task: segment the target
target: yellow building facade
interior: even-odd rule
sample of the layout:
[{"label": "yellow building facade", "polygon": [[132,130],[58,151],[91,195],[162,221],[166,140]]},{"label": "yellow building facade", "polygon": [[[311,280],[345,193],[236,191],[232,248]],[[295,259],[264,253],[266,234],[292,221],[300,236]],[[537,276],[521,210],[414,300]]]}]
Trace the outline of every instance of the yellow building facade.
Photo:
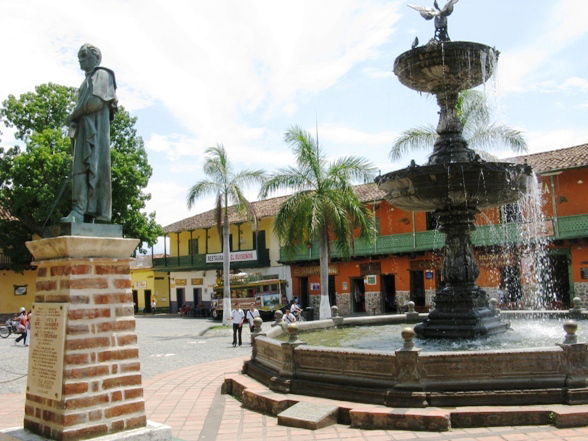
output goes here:
[{"label": "yellow building facade", "polygon": [[154,271],[151,265],[151,260],[148,256],[137,259],[131,266],[131,286],[135,308],[135,312],[153,313],[151,305],[154,299],[157,312],[168,312],[170,308],[169,289],[169,277],[166,272]]},{"label": "yellow building facade", "polygon": [[6,269],[0,269],[0,314],[9,314],[18,312],[20,307],[25,307],[28,311],[34,302],[35,292],[36,270],[30,269],[20,273]]}]

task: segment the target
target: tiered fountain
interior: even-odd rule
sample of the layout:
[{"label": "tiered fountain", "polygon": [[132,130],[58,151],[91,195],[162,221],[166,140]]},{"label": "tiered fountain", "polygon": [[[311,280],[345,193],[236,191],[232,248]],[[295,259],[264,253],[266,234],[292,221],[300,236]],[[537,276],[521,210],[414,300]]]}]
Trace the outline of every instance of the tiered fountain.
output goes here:
[{"label": "tiered fountain", "polygon": [[376,181],[381,189],[387,192],[386,198],[396,207],[413,211],[433,211],[442,232],[446,233],[442,274],[445,286],[436,293],[435,308],[424,322],[414,328],[420,337],[446,338],[468,338],[504,332],[508,327],[488,305],[488,295],[475,284],[479,272],[469,234],[475,229],[474,218],[479,209],[503,205],[518,200],[530,184],[531,168],[524,165],[483,161],[468,145],[462,135],[462,126],[455,111],[459,92],[483,84],[492,74],[499,54],[495,49],[479,43],[448,41],[446,17],[443,23],[436,22],[435,38],[426,45],[403,53],[395,61],[394,72],[403,84],[415,90],[435,94],[441,111],[437,131],[439,135],[427,165],[410,167],[378,177]]},{"label": "tiered fountain", "polygon": [[[261,333],[260,322],[254,335],[252,357],[244,364],[244,372],[276,391],[403,407],[494,405],[504,406],[554,403],[571,405],[588,403],[588,344],[577,343],[576,323],[566,323],[564,341],[545,341],[544,347],[502,348],[493,350],[427,351],[416,348],[413,340],[415,333],[431,340],[421,343],[456,343],[447,339],[470,339],[499,334],[509,329],[494,305],[490,306],[487,294],[476,285],[479,270],[474,257],[470,234],[474,227],[474,217],[478,210],[516,201],[527,189],[532,181],[530,166],[515,164],[483,161],[466,143],[456,111],[457,98],[460,91],[483,84],[492,74],[499,52],[479,43],[448,41],[447,18],[457,0],[450,0],[442,10],[417,9],[427,18],[435,18],[435,38],[423,47],[416,47],[396,58],[394,70],[402,83],[415,90],[435,94],[441,110],[434,151],[426,165],[410,167],[378,177],[377,182],[393,205],[408,210],[433,211],[446,238],[442,273],[445,286],[436,293],[435,308],[428,316],[411,311],[405,314],[359,317],[339,317],[335,305],[332,319],[284,325],[279,317],[267,333]],[[374,330],[389,344],[382,350],[317,346],[304,343],[305,332],[348,327],[350,332],[360,326],[416,323],[422,319],[426,320],[415,327],[402,329],[403,346],[391,342],[385,332]],[[227,388],[242,396],[244,405],[255,409],[253,394],[243,393],[243,386],[232,386],[229,380]],[[542,408],[542,417],[532,424],[549,424],[560,409],[569,410],[563,408]],[[562,311],[561,317],[586,318],[586,314],[577,307],[569,313]],[[353,420],[355,414],[349,413],[352,424],[362,428],[361,422]],[[382,428],[400,427],[389,421]],[[287,331],[291,335],[287,342],[282,339]]]}]

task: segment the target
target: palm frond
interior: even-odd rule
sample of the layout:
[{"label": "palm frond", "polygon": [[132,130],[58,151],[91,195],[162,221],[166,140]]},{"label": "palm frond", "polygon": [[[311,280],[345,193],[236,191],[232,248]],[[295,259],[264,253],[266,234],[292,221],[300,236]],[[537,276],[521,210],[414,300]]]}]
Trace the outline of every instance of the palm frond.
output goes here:
[{"label": "palm frond", "polygon": [[294,126],[285,133],[284,140],[288,142],[293,149],[300,169],[307,169],[312,171],[316,179],[320,181],[324,160],[314,139],[310,133],[297,126]]},{"label": "palm frond", "polygon": [[470,147],[476,149],[485,149],[495,147],[506,147],[518,153],[527,151],[527,143],[521,131],[502,125],[491,124],[484,127],[479,127],[471,136],[469,140]]},{"label": "palm frond", "polygon": [[188,208],[192,208],[196,200],[203,196],[207,194],[215,193],[219,193],[221,190],[220,186],[215,182],[208,180],[203,180],[198,182],[191,187],[188,192],[187,199],[187,204]]},{"label": "palm frond", "polygon": [[312,187],[312,183],[305,174],[304,174],[299,170],[292,167],[280,169],[266,178],[261,187],[259,195],[262,199],[273,193],[281,190],[285,190],[289,189],[295,192],[299,191],[306,190]]},{"label": "palm frond", "polygon": [[376,170],[372,163],[366,159],[361,157],[351,156],[340,158],[332,162],[327,172],[328,177],[346,181],[361,180],[365,183],[372,180],[375,175]]},{"label": "palm frond", "polygon": [[464,129],[464,133],[469,133],[473,131],[475,127],[484,126],[489,124],[491,111],[486,97],[482,92],[475,90],[465,90],[460,93],[458,98],[456,111]]},{"label": "palm frond", "polygon": [[432,149],[435,141],[438,136],[436,130],[433,126],[430,125],[406,130],[396,140],[392,146],[389,156],[391,160],[397,160],[410,151]]}]

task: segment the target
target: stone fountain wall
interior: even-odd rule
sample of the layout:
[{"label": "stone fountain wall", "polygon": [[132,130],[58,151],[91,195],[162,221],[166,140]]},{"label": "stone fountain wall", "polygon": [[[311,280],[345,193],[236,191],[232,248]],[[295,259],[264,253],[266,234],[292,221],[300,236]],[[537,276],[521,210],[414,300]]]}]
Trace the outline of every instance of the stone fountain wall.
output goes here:
[{"label": "stone fountain wall", "polygon": [[381,404],[397,407],[457,406],[466,405],[509,405],[554,403],[569,404],[588,404],[588,344],[563,344],[531,349],[454,352],[422,352],[410,346],[393,351],[375,351],[345,348],[332,348],[304,345],[304,333],[298,335],[296,329],[305,330],[318,329],[343,325],[369,325],[405,322],[415,318],[407,315],[400,315],[341,318],[302,323],[292,329],[288,328],[290,339],[286,342],[274,339],[285,332],[284,327],[276,326],[266,334],[255,337],[252,359],[245,363],[244,372],[268,385],[274,391],[327,397],[335,399]]}]

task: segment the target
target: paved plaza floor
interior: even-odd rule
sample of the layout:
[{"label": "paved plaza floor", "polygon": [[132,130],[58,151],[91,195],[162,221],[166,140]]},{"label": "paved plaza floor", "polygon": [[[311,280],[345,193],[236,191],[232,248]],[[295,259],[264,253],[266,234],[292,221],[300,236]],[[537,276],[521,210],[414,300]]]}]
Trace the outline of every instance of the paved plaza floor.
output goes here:
[{"label": "paved plaza floor", "polygon": [[[225,376],[239,372],[243,362],[249,355],[249,333],[244,330],[244,347],[232,349],[229,330],[213,329],[201,335],[213,323],[203,320],[191,320],[151,318],[137,318],[140,350],[146,352],[141,357],[145,369],[144,382],[147,416],[151,420],[171,426],[175,439],[183,441],[238,441],[259,440],[292,441],[315,440],[363,440],[496,441],[553,440],[588,441],[588,427],[568,429],[557,429],[551,426],[502,427],[494,428],[454,429],[449,432],[414,432],[391,430],[361,430],[342,425],[336,425],[315,431],[278,426],[276,418],[264,415],[242,408],[240,402],[230,396],[220,394],[220,388]],[[24,406],[24,394],[20,392],[9,392],[8,383],[0,377],[0,430],[22,425]],[[12,338],[0,342],[0,348],[7,360],[4,366],[12,372],[15,368],[10,359],[23,359],[26,349],[14,346]],[[176,354],[177,348],[183,348],[183,354]]]}]

